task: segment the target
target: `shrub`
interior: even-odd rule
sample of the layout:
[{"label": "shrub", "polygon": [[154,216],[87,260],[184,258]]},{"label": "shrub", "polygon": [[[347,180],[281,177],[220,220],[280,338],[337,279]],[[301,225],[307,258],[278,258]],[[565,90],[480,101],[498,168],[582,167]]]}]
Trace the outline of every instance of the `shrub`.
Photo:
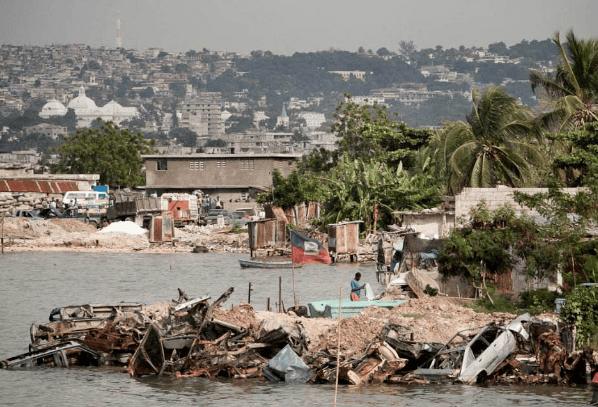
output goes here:
[{"label": "shrub", "polygon": [[598,343],[598,286],[588,286],[577,285],[569,294],[566,298],[566,302],[561,309],[561,318],[575,326],[577,330],[577,343],[580,347],[587,346],[596,346]]}]

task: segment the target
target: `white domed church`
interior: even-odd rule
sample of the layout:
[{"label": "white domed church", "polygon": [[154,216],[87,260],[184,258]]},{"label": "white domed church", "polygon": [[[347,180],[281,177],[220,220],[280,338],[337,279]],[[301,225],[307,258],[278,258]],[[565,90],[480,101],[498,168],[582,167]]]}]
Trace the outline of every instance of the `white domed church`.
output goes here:
[{"label": "white domed church", "polygon": [[78,127],[88,127],[94,119],[100,118],[104,121],[111,121],[117,125],[126,120],[133,119],[139,115],[138,111],[136,107],[124,107],[113,100],[102,107],[98,107],[92,99],[86,96],[84,87],[79,87],[79,95],[75,98],[71,100],[67,107],[58,101],[53,99],[44,105],[40,113],[40,117],[45,118],[58,115],[63,116],[69,108],[73,109],[77,117],[77,123]]}]

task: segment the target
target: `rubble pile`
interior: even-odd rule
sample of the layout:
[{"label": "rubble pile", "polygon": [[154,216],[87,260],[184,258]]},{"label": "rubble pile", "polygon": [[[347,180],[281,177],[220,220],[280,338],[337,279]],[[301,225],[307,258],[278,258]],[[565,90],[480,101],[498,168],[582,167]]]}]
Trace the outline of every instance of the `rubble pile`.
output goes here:
[{"label": "rubble pile", "polygon": [[48,195],[44,193],[25,193],[19,196],[13,196],[12,193],[0,193],[0,215],[12,213],[16,210],[30,210],[37,207],[41,207],[45,204],[47,204],[50,199]]},{"label": "rubble pile", "polygon": [[414,298],[398,307],[391,309],[372,307],[365,309],[363,314],[372,319],[405,326],[412,328],[414,341],[423,341],[441,343],[445,343],[457,332],[467,328],[484,326],[491,323],[504,324],[517,316],[510,314],[500,313],[486,314],[477,312],[458,303],[459,299],[451,299],[437,296],[433,297],[425,297],[420,299]]},{"label": "rubble pile", "polygon": [[304,329],[305,338],[308,344],[310,349],[321,347],[321,343],[327,341],[337,324],[337,320],[333,319],[310,318],[297,316],[292,310],[287,313],[277,313],[266,311],[260,311],[255,314],[261,326],[267,325],[282,326],[292,327],[299,323]]},{"label": "rubble pile", "polygon": [[300,317],[292,313],[255,312],[252,306],[246,303],[226,309],[222,307],[234,290],[230,288],[212,303],[209,296],[191,299],[179,288],[179,299],[147,306],[139,303],[126,303],[71,306],[51,310],[49,324],[32,326],[30,352],[0,361],[0,367],[9,368],[44,366],[104,365],[121,366],[132,376],[169,375],[181,378],[202,376],[239,378],[262,377],[275,381],[334,383],[337,375],[340,383],[358,385],[368,383],[425,383],[441,380],[455,380],[471,384],[482,381],[498,383],[585,383],[589,373],[598,370],[598,353],[592,348],[574,351],[572,331],[551,315],[544,319],[498,313],[491,315],[478,314],[446,298],[434,297],[415,299],[392,309],[373,307],[340,322],[340,345],[337,319]]},{"label": "rubble pile", "polygon": [[240,326],[253,332],[258,332],[260,324],[257,318],[253,308],[250,304],[243,303],[238,306],[234,306],[228,310],[221,308],[216,308],[213,313],[213,317],[226,322]]},{"label": "rubble pile", "polygon": [[[340,347],[344,355],[351,357],[355,356],[360,357],[364,354],[374,338],[378,337],[384,328],[385,322],[383,319],[370,317],[370,315],[360,314],[350,318],[341,319],[341,334]],[[338,346],[338,330],[336,324],[326,332],[320,340],[320,346],[314,348],[311,352],[316,352],[322,349],[327,349],[330,353],[335,353]],[[380,309],[377,307],[370,307],[376,309]]]}]

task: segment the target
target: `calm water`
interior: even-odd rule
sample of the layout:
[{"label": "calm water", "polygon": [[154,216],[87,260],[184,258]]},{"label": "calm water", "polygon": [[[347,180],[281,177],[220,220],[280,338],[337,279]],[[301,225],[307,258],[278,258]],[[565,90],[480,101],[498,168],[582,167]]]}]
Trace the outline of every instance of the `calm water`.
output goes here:
[{"label": "calm water", "polygon": [[[235,292],[225,307],[247,300],[248,286],[252,282],[251,302],[257,310],[265,309],[267,298],[271,298],[272,305],[278,300],[279,275],[283,280],[283,301],[288,307],[293,303],[291,270],[240,269],[237,260],[248,256],[217,254],[175,254],[171,255],[141,254],[24,253],[0,255],[0,359],[27,352],[29,341],[29,328],[32,323],[46,323],[50,311],[53,307],[87,303],[137,301],[149,304],[178,298],[179,286],[191,297],[208,294],[215,299],[229,287],[235,287]],[[11,371],[0,370],[0,405],[31,406],[98,405],[129,406],[170,406],[174,405],[231,406],[332,406],[335,386],[274,384],[261,380],[213,380],[198,378],[181,380],[151,377],[135,378],[111,368],[91,368],[57,369],[46,369]],[[383,406],[390,405],[413,406],[565,406],[586,404],[591,396],[589,387],[576,388],[549,386],[526,387],[514,386],[479,387],[456,385],[396,386],[377,385],[358,387],[340,387],[338,406]],[[362,272],[364,282],[370,282],[375,291],[382,291],[375,281],[373,267],[345,264],[336,266],[308,265],[296,270],[296,290],[301,305],[312,300],[338,298],[340,286],[347,293],[350,281],[356,271]]]}]

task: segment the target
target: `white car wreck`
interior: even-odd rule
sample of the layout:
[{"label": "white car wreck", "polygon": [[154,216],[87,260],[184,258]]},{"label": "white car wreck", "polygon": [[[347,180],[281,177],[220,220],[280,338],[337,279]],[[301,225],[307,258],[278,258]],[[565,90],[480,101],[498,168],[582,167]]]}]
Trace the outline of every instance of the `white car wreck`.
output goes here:
[{"label": "white car wreck", "polygon": [[[528,341],[529,334],[524,326],[530,319],[530,315],[526,313],[520,316],[505,326],[491,325],[481,328],[468,329],[457,333],[445,345],[424,367],[415,370],[415,374],[432,380],[446,378],[469,384],[474,384],[482,381],[494,371],[496,367],[514,352],[517,348],[521,339]],[[476,330],[480,330],[471,340],[467,341]]]}]

